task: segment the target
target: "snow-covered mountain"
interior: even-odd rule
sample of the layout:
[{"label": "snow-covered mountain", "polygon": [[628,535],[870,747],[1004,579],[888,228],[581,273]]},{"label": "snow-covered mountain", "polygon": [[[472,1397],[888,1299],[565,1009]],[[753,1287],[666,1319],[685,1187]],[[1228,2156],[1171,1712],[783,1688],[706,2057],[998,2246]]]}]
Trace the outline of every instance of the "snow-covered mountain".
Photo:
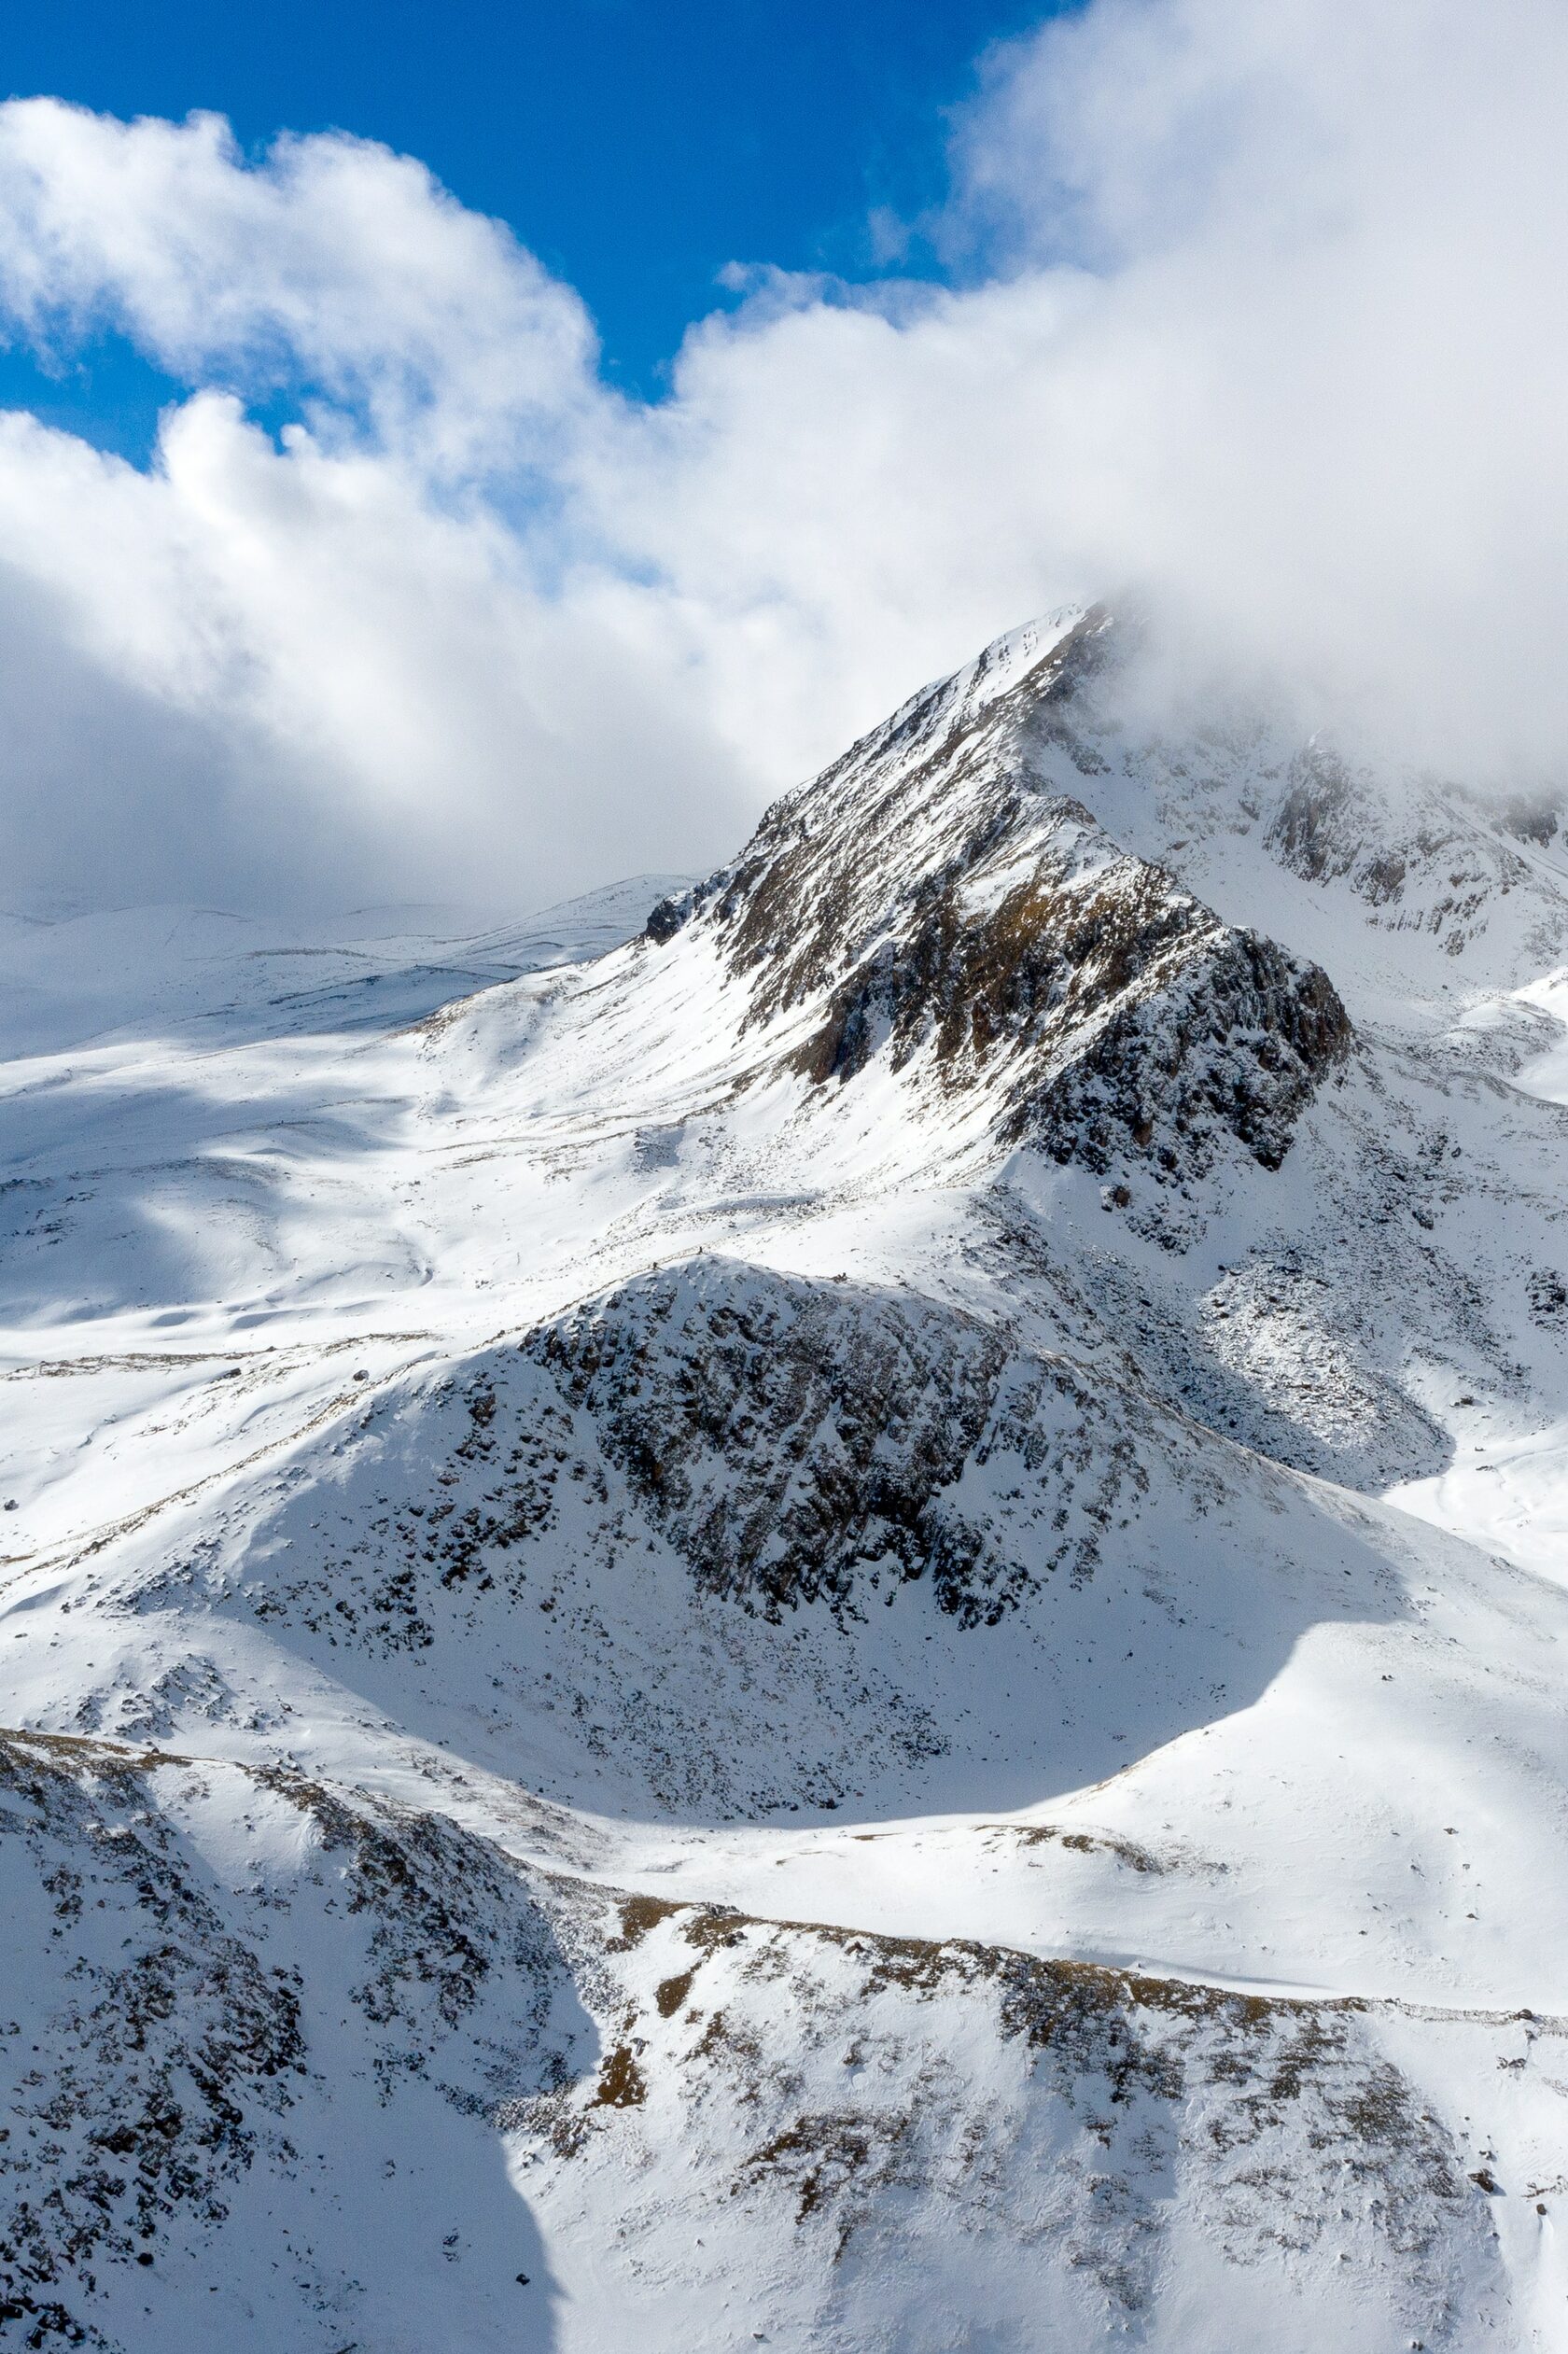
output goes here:
[{"label": "snow-covered mountain", "polygon": [[19,2344],[126,2349],[888,2349],[1557,2348],[1568,2331],[1568,1716],[1567,855],[1561,815],[1349,757],[1256,697],[1137,694],[1138,630],[1099,607],[1016,631],[776,806],[732,866],[695,887],[665,879],[480,942],[238,943],[164,916],[12,943],[0,1295],[7,1446],[0,1660],[2,2311]]}]

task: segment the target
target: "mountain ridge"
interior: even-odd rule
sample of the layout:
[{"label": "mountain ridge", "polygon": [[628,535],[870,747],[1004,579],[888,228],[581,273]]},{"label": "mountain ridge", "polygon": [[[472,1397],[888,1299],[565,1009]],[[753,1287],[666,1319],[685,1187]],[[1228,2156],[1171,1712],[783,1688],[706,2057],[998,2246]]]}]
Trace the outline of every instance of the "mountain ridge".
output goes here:
[{"label": "mountain ridge", "polygon": [[1549,1482],[1568,1358],[1562,1230],[1559,838],[1363,762],[1345,788],[1281,711],[1215,703],[1196,730],[1132,690],[1127,628],[1103,606],[1032,624],[917,697],[774,811],[727,868],[624,919],[623,944],[465,991],[456,966],[374,1022],[276,1009],[260,1034],[129,1036],[13,1056],[0,1276],[0,1369],[17,1434],[0,1604],[0,1935],[17,2005],[0,2192],[7,2315],[39,2347],[414,2346],[897,2347],[1292,2347],[1551,2348],[1564,2284],[1554,2248],[1568,1909],[1550,1863],[1568,1809],[1561,1685],[1568,1602],[1518,1483]]}]

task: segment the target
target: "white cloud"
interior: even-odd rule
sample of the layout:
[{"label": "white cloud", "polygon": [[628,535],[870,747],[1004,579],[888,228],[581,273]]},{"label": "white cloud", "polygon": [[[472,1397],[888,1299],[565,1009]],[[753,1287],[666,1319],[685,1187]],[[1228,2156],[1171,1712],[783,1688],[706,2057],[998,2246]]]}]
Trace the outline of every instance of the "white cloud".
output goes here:
[{"label": "white cloud", "polygon": [[[1568,74],[1568,19],[1533,0],[1099,0],[994,55],[959,134],[945,238],[961,284],[854,289],[754,273],[740,309],[694,327],[665,402],[640,407],[604,386],[585,312],[502,228],[462,210],[417,164],[342,136],[292,140],[247,165],[215,119],[122,125],[41,100],[0,107],[0,306],[21,334],[60,349],[109,325],[189,385],[146,474],[20,416],[0,423],[0,831],[15,888],[272,901],[445,891],[523,904],[636,867],[707,862],[734,846],[760,803],[918,682],[1029,610],[1136,576],[1166,590],[1209,632],[1368,708],[1424,754],[1500,770],[1567,755],[1568,231],[1557,185]],[[247,420],[245,402],[285,386],[301,409],[277,443]]]},{"label": "white cloud", "polygon": [[0,301],[27,332],[47,344],[108,320],[175,372],[200,380],[218,369],[254,385],[305,377],[329,399],[367,413],[380,438],[434,471],[463,477],[488,467],[549,463],[592,386],[595,338],[581,300],[545,273],[503,225],[464,210],[417,161],[342,134],[280,138],[261,165],[247,168],[221,118],[198,114],[180,125],[145,118],[128,125],[45,99],[7,105],[0,137]]},{"label": "white cloud", "polygon": [[[1423,750],[1482,765],[1561,761],[1568,750],[1568,686],[1557,653],[1568,619],[1568,215],[1561,194],[1563,128],[1568,119],[1568,15],[1537,0],[1384,0],[1369,10],[1329,0],[1105,0],[1004,61],[963,143],[963,212],[1003,237],[1018,268],[1037,266],[1063,218],[1101,272],[1095,305],[1051,389],[1054,413],[1076,413],[1061,448],[1068,510],[1107,557],[1165,581],[1237,636],[1341,691],[1361,689],[1381,718]],[[1097,413],[1116,420],[1099,477],[1086,446]]]}]

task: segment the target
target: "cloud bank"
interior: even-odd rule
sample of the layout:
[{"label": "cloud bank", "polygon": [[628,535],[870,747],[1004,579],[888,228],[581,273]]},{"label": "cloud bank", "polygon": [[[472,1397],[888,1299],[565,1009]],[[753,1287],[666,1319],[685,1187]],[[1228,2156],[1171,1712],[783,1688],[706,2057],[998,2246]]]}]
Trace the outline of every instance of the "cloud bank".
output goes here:
[{"label": "cloud bank", "polygon": [[464,210],[417,162],[343,135],[284,139],[249,162],[216,117],[125,124],[41,99],[0,105],[0,328],[48,356],[118,333],[183,385],[143,471],[17,412],[0,417],[0,842],[9,898],[204,899],[268,908],[412,895],[526,906],[640,867],[703,866],[733,848],[760,806],[920,682],[1029,612],[1136,579],[1214,642],[1286,672],[1310,699],[1362,711],[1421,759],[1480,777],[1568,771],[1568,232],[1560,164],[1568,109],[1568,21],[1554,1],[1094,0],[985,60],[978,96],[954,122],[952,199],[922,231],[946,259],[947,283],[847,287],[752,268],[740,303],[692,327],[664,401],[638,405],[605,385],[585,308],[500,225]]}]

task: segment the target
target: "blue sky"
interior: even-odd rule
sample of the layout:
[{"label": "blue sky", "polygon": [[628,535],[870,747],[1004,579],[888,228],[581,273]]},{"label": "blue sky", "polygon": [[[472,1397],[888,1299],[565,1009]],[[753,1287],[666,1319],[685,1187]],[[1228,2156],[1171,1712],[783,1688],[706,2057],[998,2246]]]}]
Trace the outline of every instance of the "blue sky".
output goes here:
[{"label": "blue sky", "polygon": [[[19,904],[181,901],[277,908],[436,895],[516,912],[635,871],[708,868],[735,851],[765,799],[815,770],[916,688],[1026,618],[1135,580],[1218,659],[1273,668],[1449,774],[1567,768],[1568,231],[1561,196],[1568,12],[1548,0],[1085,0],[1043,21],[1038,1],[584,1],[537,8],[78,0],[7,15],[0,101],[0,866]],[[742,300],[715,282],[731,260],[795,273]],[[871,230],[879,212],[917,226],[908,252]]]},{"label": "blue sky", "polygon": [[[610,381],[656,399],[685,326],[723,299],[714,276],[731,259],[864,277],[886,268],[867,227],[879,209],[913,223],[944,195],[946,111],[974,90],[976,62],[987,49],[1057,12],[1049,0],[556,0],[505,7],[489,0],[385,0],[217,7],[211,0],[75,0],[69,8],[9,12],[3,50],[7,95],[54,95],[116,115],[182,117],[198,106],[227,114],[245,149],[258,152],[278,130],[343,129],[420,157],[467,206],[497,216],[590,305],[601,330]],[[97,343],[46,378],[22,349],[0,354],[0,399],[140,459],[172,384],[118,342]],[[939,264],[917,234],[898,266],[913,274],[935,274]]]}]

